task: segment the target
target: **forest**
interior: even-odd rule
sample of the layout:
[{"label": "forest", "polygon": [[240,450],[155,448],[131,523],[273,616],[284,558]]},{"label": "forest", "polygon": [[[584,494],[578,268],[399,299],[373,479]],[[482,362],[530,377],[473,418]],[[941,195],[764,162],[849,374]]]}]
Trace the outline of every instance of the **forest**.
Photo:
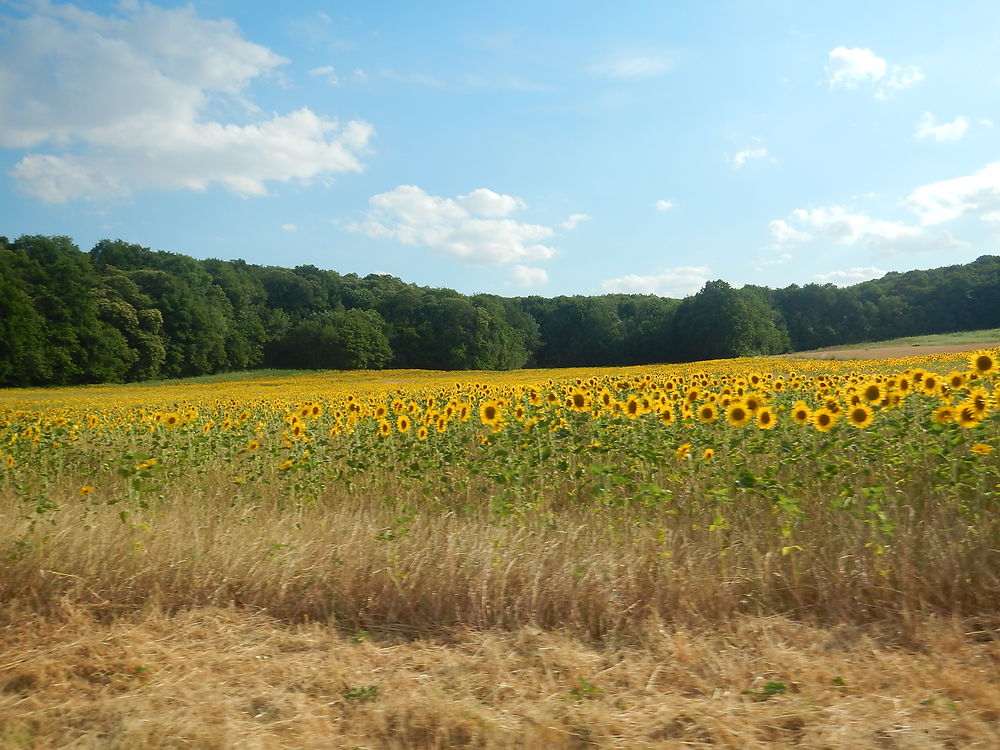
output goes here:
[{"label": "forest", "polygon": [[1000,327],[1000,256],[985,255],[968,264],[899,273],[843,288],[828,284],[793,285],[780,289],[757,286],[734,288],[723,280],[708,281],[698,293],[680,300],[640,294],[512,298],[416,286],[389,275],[342,274],[308,265],[287,268],[213,259],[203,260],[116,240],[102,240],[86,253],[65,236],[23,236],[13,241],[0,236],[0,387],[144,381],[260,368],[502,370],[535,367],[603,366],[685,362],[778,353],[906,336]]}]

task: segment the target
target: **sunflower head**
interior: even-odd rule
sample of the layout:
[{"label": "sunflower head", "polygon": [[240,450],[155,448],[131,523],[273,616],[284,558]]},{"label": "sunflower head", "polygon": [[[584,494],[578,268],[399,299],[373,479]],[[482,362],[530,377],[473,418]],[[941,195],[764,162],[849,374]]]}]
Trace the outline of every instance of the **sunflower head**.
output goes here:
[{"label": "sunflower head", "polygon": [[731,426],[738,427],[742,427],[748,423],[752,415],[751,411],[740,401],[734,401],[730,403],[727,412],[727,421]]},{"label": "sunflower head", "polygon": [[827,432],[835,425],[837,418],[835,414],[825,407],[812,412],[812,422],[815,428],[822,432]]},{"label": "sunflower head", "polygon": [[792,408],[791,415],[793,422],[800,425],[808,424],[811,419],[811,411],[804,401],[800,400],[795,403]]},{"label": "sunflower head", "polygon": [[998,370],[998,364],[996,354],[986,350],[973,353],[970,358],[970,363],[972,368],[977,374],[982,375],[994,372]]},{"label": "sunflower head", "polygon": [[867,428],[873,422],[874,418],[873,412],[871,408],[864,404],[859,404],[852,407],[847,414],[848,421],[855,427],[860,429]]},{"label": "sunflower head", "polygon": [[777,423],[777,418],[775,413],[770,406],[762,406],[756,413],[756,420],[758,428],[765,430],[773,429]]}]

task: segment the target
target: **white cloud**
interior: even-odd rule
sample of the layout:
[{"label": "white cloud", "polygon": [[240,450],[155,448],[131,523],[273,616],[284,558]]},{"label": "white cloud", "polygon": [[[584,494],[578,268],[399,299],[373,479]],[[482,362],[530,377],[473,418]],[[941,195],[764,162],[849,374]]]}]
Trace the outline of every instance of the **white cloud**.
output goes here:
[{"label": "white cloud", "polygon": [[281,229],[287,232],[294,232],[298,230],[298,226],[293,223],[286,223],[281,225]]},{"label": "white cloud", "polygon": [[737,152],[732,159],[732,164],[734,169],[738,169],[742,167],[750,161],[764,159],[769,156],[769,151],[765,146],[761,145],[755,147]]},{"label": "white cloud", "polygon": [[491,218],[507,216],[517,210],[525,207],[524,203],[520,198],[496,193],[486,188],[479,188],[464,196],[457,198],[456,202],[466,211],[471,214],[478,214]]},{"label": "white cloud", "polygon": [[769,229],[775,240],[776,246],[785,246],[805,242],[813,239],[812,235],[807,232],[795,229],[785,220],[777,219],[769,222]]},{"label": "white cloud", "polygon": [[643,55],[635,55],[624,54],[610,57],[594,64],[590,68],[591,72],[599,76],[620,79],[634,79],[658,77],[667,74],[676,67],[676,61],[671,57],[663,54]]},{"label": "white cloud", "polygon": [[860,213],[850,213],[841,205],[794,210],[788,220],[773,220],[768,226],[775,239],[775,248],[815,241],[822,241],[837,245],[850,246],[861,246],[885,252],[916,252],[963,247],[968,244],[958,240],[947,232],[931,232],[922,227],[872,218]]},{"label": "white cloud", "polygon": [[812,278],[819,284],[833,283],[838,286],[846,286],[864,281],[883,277],[887,271],[873,267],[855,267],[847,271],[834,271],[822,274],[817,274]]},{"label": "white cloud", "polygon": [[[0,147],[37,149],[20,160],[11,172],[24,191],[50,203],[151,188],[203,190],[216,184],[242,195],[265,195],[267,182],[317,178],[362,168],[359,157],[372,133],[371,125],[357,121],[343,125],[305,109],[261,118],[248,95],[249,84],[260,77],[280,78],[277,68],[288,61],[265,47],[246,41],[232,21],[201,19],[190,5],[172,9],[137,3],[119,5],[119,13],[105,16],[65,4],[36,3],[31,16],[7,20],[7,33],[0,47]],[[236,111],[244,122],[215,121],[206,113]]]},{"label": "white cloud", "polygon": [[697,293],[708,280],[709,268],[702,266],[683,266],[664,269],[661,273],[650,275],[628,274],[624,276],[603,281],[601,285],[603,290],[610,293],[629,293],[652,294],[676,298],[680,298]]},{"label": "white cloud", "polygon": [[863,84],[872,85],[876,99],[885,99],[893,92],[914,86],[925,77],[916,67],[908,66],[891,65],[868,48],[849,48],[839,45],[829,53],[826,71],[829,88],[855,89]]},{"label": "white cloud", "polygon": [[563,229],[570,230],[574,229],[581,223],[592,219],[589,215],[582,213],[571,214],[565,221],[563,221],[560,225]]},{"label": "white cloud", "polygon": [[969,214],[977,215],[985,221],[995,221],[1000,209],[1000,162],[993,162],[974,174],[935,182],[917,188],[906,198],[906,202],[918,215],[922,224],[926,226],[939,224]]},{"label": "white cloud", "polygon": [[828,82],[831,89],[839,87],[849,89],[857,88],[860,83],[866,82],[875,83],[886,75],[888,68],[887,61],[866,48],[847,48],[839,45],[829,53],[826,69]]},{"label": "white cloud", "polygon": [[968,128],[969,122],[967,118],[959,116],[949,123],[936,124],[934,116],[929,112],[924,112],[918,124],[914,135],[918,139],[932,138],[936,141],[941,142],[958,141],[964,136]]},{"label": "white cloud", "polygon": [[547,283],[549,279],[547,272],[542,268],[519,265],[514,266],[511,275],[511,283],[516,286],[523,288],[539,286]]},{"label": "white cloud", "polygon": [[673,201],[668,199],[659,199],[654,204],[657,211],[666,212],[674,208],[675,205]]},{"label": "white cloud", "polygon": [[875,98],[885,100],[896,91],[906,89],[916,85],[922,81],[925,76],[914,66],[903,67],[893,65],[890,73],[875,90]]},{"label": "white cloud", "polygon": [[308,74],[313,77],[321,77],[325,79],[327,83],[334,86],[339,85],[340,80],[333,66],[329,65],[319,67],[308,70]]},{"label": "white cloud", "polygon": [[508,215],[526,206],[521,199],[482,188],[456,198],[444,198],[430,195],[417,186],[401,185],[390,191],[369,198],[370,209],[364,221],[347,225],[348,230],[364,233],[373,238],[393,238],[406,245],[423,245],[469,265],[493,265],[550,259],[556,252],[555,248],[540,243],[556,233],[551,227],[514,221]]}]

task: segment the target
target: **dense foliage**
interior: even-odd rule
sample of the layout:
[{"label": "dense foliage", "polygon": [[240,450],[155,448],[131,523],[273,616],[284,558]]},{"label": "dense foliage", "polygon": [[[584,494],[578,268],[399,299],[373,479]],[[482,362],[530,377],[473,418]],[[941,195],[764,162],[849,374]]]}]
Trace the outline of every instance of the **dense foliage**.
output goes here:
[{"label": "dense foliage", "polygon": [[751,286],[736,289],[723,281],[709,281],[699,293],[682,300],[640,295],[505,298],[484,294],[466,296],[452,290],[418,287],[388,275],[347,275],[306,265],[291,269],[212,259],[202,261],[125,242],[102,240],[89,253],[81,252],[68,237],[25,236],[13,241],[0,237],[0,386],[52,385],[168,378],[264,367],[326,369],[370,369],[393,368],[506,370],[516,368],[648,364],[768,354],[883,338],[1000,326],[1000,256],[983,256],[972,264],[894,274],[847,288],[814,284],[777,290]]}]

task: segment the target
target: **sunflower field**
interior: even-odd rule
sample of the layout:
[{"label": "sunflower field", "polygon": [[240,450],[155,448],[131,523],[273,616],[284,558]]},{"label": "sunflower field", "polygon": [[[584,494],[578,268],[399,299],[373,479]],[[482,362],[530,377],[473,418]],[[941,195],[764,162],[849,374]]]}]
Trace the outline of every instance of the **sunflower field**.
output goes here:
[{"label": "sunflower field", "polygon": [[0,392],[0,489],[3,511],[4,600],[24,595],[19,569],[56,573],[30,576],[33,600],[42,610],[68,595],[116,611],[140,606],[152,596],[166,605],[249,603],[282,617],[331,620],[362,628],[388,621],[410,625],[562,626],[596,635],[626,631],[649,616],[686,620],[750,613],[781,613],[857,622],[929,612],[973,616],[997,611],[1000,484],[1000,371],[996,350],[962,355],[849,363],[788,359],[744,359],[652,368],[465,373],[406,371],[278,376],[236,381]]},{"label": "sunflower field", "polygon": [[676,747],[946,747],[995,745],[1000,697],[1000,420],[998,351],[982,350],[962,355],[842,362],[785,358],[729,360],[650,368],[476,372],[265,373],[140,385],[0,391],[0,747]]}]

